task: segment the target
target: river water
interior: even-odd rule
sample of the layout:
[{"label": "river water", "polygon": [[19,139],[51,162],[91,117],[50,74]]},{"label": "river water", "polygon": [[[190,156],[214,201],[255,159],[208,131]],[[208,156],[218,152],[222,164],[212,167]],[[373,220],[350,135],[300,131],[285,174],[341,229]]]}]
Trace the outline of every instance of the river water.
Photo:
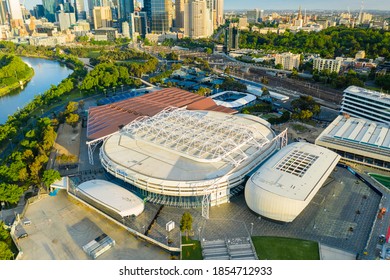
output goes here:
[{"label": "river water", "polygon": [[0,124],[4,124],[6,121],[9,115],[13,115],[17,110],[22,108],[26,105],[38,94],[42,94],[52,86],[50,85],[57,85],[72,73],[72,70],[63,65],[58,62],[40,58],[36,58],[22,57],[22,60],[33,68],[35,73],[32,79],[23,89],[17,90],[6,96],[0,97]]}]

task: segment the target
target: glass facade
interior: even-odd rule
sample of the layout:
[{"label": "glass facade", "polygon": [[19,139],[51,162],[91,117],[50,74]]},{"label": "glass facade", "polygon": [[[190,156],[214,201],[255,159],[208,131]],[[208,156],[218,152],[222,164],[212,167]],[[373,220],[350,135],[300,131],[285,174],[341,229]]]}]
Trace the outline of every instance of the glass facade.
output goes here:
[{"label": "glass facade", "polygon": [[171,5],[172,5],[170,0],[144,0],[144,7],[147,14],[149,24],[149,28],[150,32],[161,33],[170,31],[171,25]]},{"label": "glass facade", "polygon": [[128,21],[130,18],[130,14],[133,13],[134,13],[134,0],[119,0],[118,2],[119,8],[118,15],[118,19],[121,21]]}]

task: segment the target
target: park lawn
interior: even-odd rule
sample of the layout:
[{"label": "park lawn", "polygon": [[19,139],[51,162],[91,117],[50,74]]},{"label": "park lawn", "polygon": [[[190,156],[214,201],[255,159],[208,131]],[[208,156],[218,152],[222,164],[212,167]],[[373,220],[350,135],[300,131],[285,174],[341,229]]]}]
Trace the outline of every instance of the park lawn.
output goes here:
[{"label": "park lawn", "polygon": [[261,236],[253,236],[252,240],[257,253],[258,258],[261,260],[320,260],[319,250],[319,246],[317,242],[305,240],[290,238],[281,237]]},{"label": "park lawn", "polygon": [[387,188],[389,188],[390,190],[390,177],[388,176],[386,176],[378,174],[373,173],[369,173],[369,177],[370,176],[376,180],[381,184]]},{"label": "park lawn", "polygon": [[[202,253],[200,241],[196,240],[193,240],[190,238],[187,239],[185,236],[182,236],[182,253],[181,251],[182,256],[182,260],[203,260]],[[189,246],[184,246],[187,244],[194,244]]]},{"label": "park lawn", "polygon": [[100,55],[100,51],[90,51],[88,55],[88,58],[98,58]]}]

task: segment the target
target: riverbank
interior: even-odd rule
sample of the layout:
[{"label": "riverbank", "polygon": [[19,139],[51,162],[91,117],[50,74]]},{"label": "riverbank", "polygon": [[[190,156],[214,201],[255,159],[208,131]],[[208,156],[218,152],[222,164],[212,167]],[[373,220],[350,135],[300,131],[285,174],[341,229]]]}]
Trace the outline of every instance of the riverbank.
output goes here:
[{"label": "riverbank", "polygon": [[33,68],[30,67],[30,71],[28,72],[26,77],[20,79],[19,81],[7,86],[3,87],[0,88],[0,96],[4,96],[7,95],[20,88],[23,88],[33,77],[35,73]]}]

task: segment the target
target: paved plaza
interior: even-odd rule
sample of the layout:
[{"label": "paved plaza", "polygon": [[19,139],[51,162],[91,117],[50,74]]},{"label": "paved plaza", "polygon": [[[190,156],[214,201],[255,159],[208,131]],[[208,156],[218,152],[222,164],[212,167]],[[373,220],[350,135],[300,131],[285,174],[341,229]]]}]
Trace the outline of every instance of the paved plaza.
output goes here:
[{"label": "paved plaza", "polygon": [[[360,181],[358,182],[354,176],[344,168],[338,168],[332,174],[330,179],[319,191],[307,208],[291,223],[280,223],[259,217],[247,207],[243,193],[231,199],[230,203],[210,208],[210,219],[206,220],[201,215],[201,209],[182,209],[170,207],[163,207],[157,219],[157,224],[152,227],[149,236],[162,241],[166,239],[165,222],[172,220],[179,224],[183,211],[189,211],[194,217],[193,230],[193,238],[204,240],[214,240],[244,237],[252,235],[257,236],[276,236],[297,238],[317,241],[325,245],[342,250],[354,255],[362,253],[365,248],[372,226],[376,216],[380,200],[380,196]],[[178,236],[179,232],[173,234]],[[149,204],[145,207],[149,209]]]},{"label": "paved plaza", "polygon": [[52,197],[48,196],[35,203],[30,205],[26,212],[26,215],[32,224],[24,227],[29,236],[18,241],[19,245],[22,249],[21,259],[26,260],[77,260],[92,259],[83,251],[82,247],[92,240],[105,233],[115,241],[116,245],[105,253],[98,257],[98,259],[114,260],[151,260],[155,259],[164,260],[170,259],[170,254],[156,246],[152,246],[148,243],[138,240],[126,230],[122,227],[111,221],[90,208],[69,197],[65,191],[60,191],[56,196]]}]

